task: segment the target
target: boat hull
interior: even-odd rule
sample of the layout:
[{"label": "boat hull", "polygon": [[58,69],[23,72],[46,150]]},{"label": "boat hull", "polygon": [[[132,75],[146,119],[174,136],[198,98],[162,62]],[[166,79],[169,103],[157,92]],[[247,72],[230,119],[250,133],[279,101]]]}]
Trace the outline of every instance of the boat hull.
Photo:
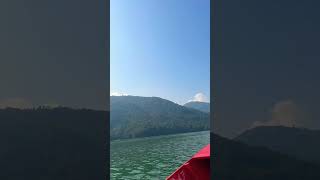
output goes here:
[{"label": "boat hull", "polygon": [[167,180],[209,180],[210,178],[210,145],[208,145],[202,149],[197,153],[189,160],[177,169],[173,174],[168,177],[167,176]]}]

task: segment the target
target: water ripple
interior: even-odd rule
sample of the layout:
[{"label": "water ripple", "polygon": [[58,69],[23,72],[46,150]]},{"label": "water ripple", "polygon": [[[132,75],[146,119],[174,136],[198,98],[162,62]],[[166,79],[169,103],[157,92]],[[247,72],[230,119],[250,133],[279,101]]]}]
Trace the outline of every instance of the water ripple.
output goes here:
[{"label": "water ripple", "polygon": [[115,141],[111,142],[111,179],[115,180],[128,179],[164,179],[183,163],[188,160],[191,156],[204,146],[209,143],[209,131],[204,131],[202,132],[186,133],[182,134],[161,136],[145,138],[140,138],[128,140]]}]

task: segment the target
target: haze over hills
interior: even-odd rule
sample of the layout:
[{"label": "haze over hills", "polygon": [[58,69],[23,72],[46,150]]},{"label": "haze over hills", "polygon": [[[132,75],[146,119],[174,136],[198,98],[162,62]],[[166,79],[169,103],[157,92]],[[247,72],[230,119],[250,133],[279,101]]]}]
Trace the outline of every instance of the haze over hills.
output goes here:
[{"label": "haze over hills", "polygon": [[264,147],[253,147],[237,141],[227,139],[211,133],[211,143],[215,143],[212,147],[213,157],[212,166],[213,164],[213,179],[226,180],[283,180],[287,179],[294,180],[300,180],[304,179],[313,180],[320,179],[320,165],[315,163],[307,162],[288,155],[273,151]]},{"label": "haze over hills", "polygon": [[110,96],[111,103],[110,110],[111,115],[110,122],[110,129],[111,139],[132,138],[137,137],[141,137],[188,132],[207,130],[209,130],[210,125],[209,118],[209,114],[194,109],[188,108],[164,99],[157,97],[124,96]]},{"label": "haze over hills", "polygon": [[299,159],[314,162],[320,163],[320,130],[313,130],[298,128],[294,128],[279,126],[260,126],[246,131],[234,139],[252,146],[259,146],[266,147],[272,150],[293,156]]},{"label": "haze over hills", "polygon": [[191,101],[183,105],[186,107],[192,108],[195,109],[205,112],[209,113],[210,111],[210,103],[206,102],[195,101]]}]

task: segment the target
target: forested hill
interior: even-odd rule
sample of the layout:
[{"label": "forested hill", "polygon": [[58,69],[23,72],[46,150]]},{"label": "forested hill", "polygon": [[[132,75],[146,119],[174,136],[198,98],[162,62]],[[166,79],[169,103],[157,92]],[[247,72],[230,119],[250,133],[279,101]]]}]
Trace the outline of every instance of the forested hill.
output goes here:
[{"label": "forested hill", "polygon": [[1,134],[0,139],[1,144],[0,155],[0,179],[55,179],[64,180],[75,179],[80,180],[97,179],[101,179],[105,178],[107,165],[105,162],[106,156],[106,149],[108,121],[109,112],[105,111],[100,111],[81,109],[59,108],[45,108],[27,109],[23,110],[19,109],[8,108],[6,109],[0,109],[0,130]]},{"label": "forested hill", "polygon": [[123,96],[111,96],[111,111],[110,109],[111,116],[110,120],[111,132],[111,138],[114,139],[141,137],[187,132],[206,130],[209,130],[209,114],[193,109],[188,108],[158,97]]}]

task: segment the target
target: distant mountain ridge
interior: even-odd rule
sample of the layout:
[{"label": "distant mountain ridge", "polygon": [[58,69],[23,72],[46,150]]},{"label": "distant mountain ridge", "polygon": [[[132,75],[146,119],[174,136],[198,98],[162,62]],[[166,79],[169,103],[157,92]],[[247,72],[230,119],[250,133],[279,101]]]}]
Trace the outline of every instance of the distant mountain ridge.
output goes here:
[{"label": "distant mountain ridge", "polygon": [[188,108],[167,100],[157,97],[126,96],[110,96],[110,112],[111,116],[110,121],[110,129],[111,139],[142,137],[159,135],[179,133],[196,131],[207,130],[209,129],[209,114],[193,109]]},{"label": "distant mountain ridge", "polygon": [[257,127],[246,131],[234,139],[252,146],[257,146],[266,147],[272,150],[293,156],[299,159],[308,161],[312,162],[316,162],[320,163],[320,130],[313,130],[298,128],[294,128],[279,126],[260,126],[262,127]]},{"label": "distant mountain ridge", "polygon": [[210,111],[210,103],[206,102],[194,101],[190,101],[192,102],[189,102],[183,105],[186,107],[195,109],[205,112],[209,113]]}]

